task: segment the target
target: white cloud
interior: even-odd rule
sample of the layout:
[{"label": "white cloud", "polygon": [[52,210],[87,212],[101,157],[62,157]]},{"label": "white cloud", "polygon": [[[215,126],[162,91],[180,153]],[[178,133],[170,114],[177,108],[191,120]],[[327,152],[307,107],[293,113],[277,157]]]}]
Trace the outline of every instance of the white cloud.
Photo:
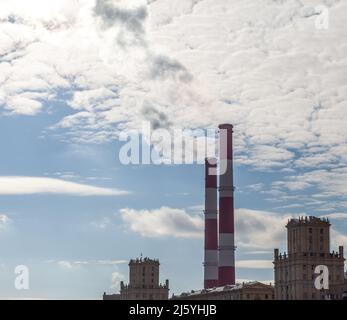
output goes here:
[{"label": "white cloud", "polygon": [[[169,236],[185,238],[203,238],[204,220],[202,215],[193,215],[182,209],[163,207],[162,208],[153,210],[137,210],[125,208],[120,211],[124,222],[128,229],[145,237],[160,237]],[[271,212],[246,209],[242,208],[235,211],[235,234],[237,247],[246,252],[251,252],[258,251],[267,252],[275,248],[279,248],[286,251],[286,246],[287,232],[285,226],[290,218],[297,218],[298,215],[287,214],[281,215]],[[333,227],[331,228],[332,238],[332,247],[338,246],[347,243],[347,236],[338,231]],[[265,268],[266,263],[259,260],[251,260]],[[244,265],[252,265],[246,263]]]},{"label": "white cloud", "polygon": [[52,260],[46,261],[48,263],[57,263],[61,268],[66,269],[71,269],[80,267],[85,266],[117,266],[117,265],[126,263],[129,261],[123,260],[86,260],[82,261],[82,260],[78,261],[74,261],[62,260],[58,261]]},{"label": "white cloud", "polygon": [[97,260],[95,263],[99,265],[116,265],[128,263],[128,261],[126,260]]},{"label": "white cloud", "polygon": [[61,268],[66,269],[71,269],[73,268],[73,264],[68,261],[59,261],[58,264]]},{"label": "white cloud", "polygon": [[247,186],[246,189],[248,189],[255,192],[259,192],[265,189],[265,184],[263,183],[255,183],[257,184],[252,184]]},{"label": "white cloud", "polygon": [[[140,234],[145,237],[155,237],[170,236],[187,238],[194,237],[203,237],[204,220],[202,215],[192,215],[183,209],[179,209],[166,207],[161,208],[153,210],[137,210],[125,208],[120,211],[124,222],[129,230]],[[245,248],[270,249],[283,245],[285,238],[285,225],[289,216],[279,216],[274,213],[269,212],[244,209],[238,209],[235,214],[236,226],[236,238],[237,246]]]},{"label": "white cloud", "polygon": [[347,213],[332,213],[330,214],[325,215],[323,216],[329,219],[338,220],[343,220],[347,219]]},{"label": "white cloud", "polygon": [[347,167],[338,168],[327,170],[319,169],[321,170],[315,170],[307,172],[302,175],[294,177],[291,179],[300,180],[307,183],[314,184],[321,190],[330,192],[332,196],[333,195],[342,196],[347,194]]},{"label": "white cloud", "polygon": [[[261,170],[285,169],[287,173],[301,169],[312,170],[319,168],[324,176],[332,175],[329,170],[345,170],[347,164],[346,61],[347,49],[345,33],[347,22],[344,15],[347,9],[347,2],[335,0],[322,1],[329,8],[330,24],[328,31],[315,29],[315,20],[319,14],[316,1],[220,0],[160,0],[152,1],[76,0],[33,0],[28,3],[18,0],[2,0],[0,4],[0,107],[8,113],[32,115],[42,111],[46,102],[62,99],[59,92],[64,92],[64,98],[72,112],[53,127],[69,131],[68,139],[79,142],[103,142],[117,137],[119,130],[139,128],[142,120],[150,120],[154,126],[211,127],[227,120],[235,124],[236,162]],[[342,174],[336,186],[319,181],[314,177],[306,177],[307,181],[288,180],[286,187],[288,191],[301,191],[312,185],[346,194],[347,177]]]},{"label": "white cloud", "polygon": [[[286,194],[288,191],[292,192],[296,192],[298,204],[314,206],[316,211],[328,211],[332,212],[342,210],[347,207],[345,198],[347,194],[347,167],[342,166],[335,168],[320,168],[312,170],[308,170],[303,173],[292,174],[284,177],[284,180],[278,181],[274,181],[272,184],[273,191]],[[280,199],[283,200],[293,200],[293,198],[287,197],[287,198],[282,195]]]},{"label": "white cloud", "polygon": [[246,279],[238,278],[237,280],[236,278],[236,283],[247,283],[256,281],[266,284],[270,284],[268,285],[272,284],[272,285],[274,284],[274,280],[273,279],[271,280],[260,280],[250,279]]},{"label": "white cloud", "polygon": [[331,230],[331,236],[332,246],[331,244],[332,250],[336,251],[339,245],[340,246],[344,246],[345,252],[347,252],[347,235],[344,234],[340,232],[333,228]]},{"label": "white cloud", "polygon": [[277,248],[285,247],[286,231],[285,226],[291,215],[287,215],[281,216],[271,212],[262,211],[246,209],[238,209],[235,214],[236,228],[236,240],[237,246],[245,248],[263,250]]},{"label": "white cloud", "polygon": [[0,213],[0,229],[5,228],[10,222],[11,221],[9,217],[5,214]]},{"label": "white cloud", "polygon": [[110,226],[111,222],[112,223],[110,218],[105,217],[100,220],[98,221],[92,221],[90,224],[91,226],[96,228],[99,229],[103,230]]},{"label": "white cloud", "polygon": [[272,260],[237,260],[236,262],[236,266],[237,268],[256,269],[273,269],[273,265]]},{"label": "white cloud", "polygon": [[123,220],[129,229],[140,234],[145,237],[158,237],[169,236],[189,238],[201,237],[201,232],[204,226],[202,218],[197,215],[190,215],[184,211],[186,210],[166,207],[161,207],[163,208],[152,210],[137,210],[126,208],[120,210]]},{"label": "white cloud", "polygon": [[281,181],[277,181],[273,183],[272,182],[272,186],[276,188],[276,187],[281,188],[285,188],[292,191],[298,191],[303,190],[308,188],[313,185],[303,181],[284,181],[286,182]]},{"label": "white cloud", "polygon": [[122,190],[99,187],[62,180],[53,178],[31,177],[9,176],[0,176],[0,195],[21,195],[44,194],[63,194],[77,196],[119,196],[128,194],[128,192]]},{"label": "white cloud", "polygon": [[117,271],[116,271],[112,273],[111,278],[111,284],[110,288],[113,290],[118,291],[120,288],[120,281],[123,281],[125,279],[124,275]]}]

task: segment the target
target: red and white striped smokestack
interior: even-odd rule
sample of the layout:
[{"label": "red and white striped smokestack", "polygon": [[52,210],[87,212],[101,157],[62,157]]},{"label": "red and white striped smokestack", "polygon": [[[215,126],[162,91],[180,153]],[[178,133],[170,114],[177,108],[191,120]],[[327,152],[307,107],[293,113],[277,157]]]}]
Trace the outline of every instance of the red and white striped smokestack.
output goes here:
[{"label": "red and white striped smokestack", "polygon": [[206,289],[216,287],[218,286],[218,235],[217,212],[217,159],[213,158],[207,158],[205,161],[205,208],[204,212],[205,216],[205,241],[204,264],[204,288]]},{"label": "red and white striped smokestack", "polygon": [[231,285],[235,284],[235,255],[234,232],[234,197],[233,174],[233,126],[230,124],[223,124],[219,126],[220,132],[220,155],[219,190],[219,272],[219,286]]}]

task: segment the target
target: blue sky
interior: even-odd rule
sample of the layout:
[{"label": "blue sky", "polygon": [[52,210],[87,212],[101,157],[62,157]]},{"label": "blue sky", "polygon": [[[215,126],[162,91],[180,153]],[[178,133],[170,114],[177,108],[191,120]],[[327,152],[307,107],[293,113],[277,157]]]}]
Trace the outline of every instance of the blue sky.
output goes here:
[{"label": "blue sky", "polygon": [[[111,291],[111,274],[117,271],[127,277],[127,266],[126,261],[141,254],[160,258],[162,262],[162,279],[170,278],[175,293],[181,290],[201,287],[202,272],[203,238],[182,239],[171,236],[160,238],[144,238],[133,232],[127,230],[119,212],[122,208],[130,207],[134,209],[155,209],[163,206],[185,208],[200,206],[203,202],[204,183],[203,166],[197,165],[175,166],[124,166],[119,163],[118,157],[119,143],[107,143],[100,145],[91,145],[73,146],[48,135],[42,138],[42,132],[57,119],[54,113],[49,115],[45,114],[32,118],[17,116],[1,118],[0,132],[3,155],[0,166],[1,176],[51,177],[60,179],[64,173],[74,176],[71,180],[109,188],[115,187],[131,191],[131,195],[119,196],[90,196],[84,197],[57,194],[53,195],[38,194],[1,196],[1,212],[5,212],[10,221],[1,232],[1,259],[2,263],[1,282],[1,297],[74,298],[100,298],[102,290]],[[20,292],[14,289],[14,267],[23,264],[30,268],[30,277],[31,289],[27,292]],[[262,202],[254,193],[250,203],[247,196],[239,195],[236,202],[242,206],[255,207]],[[253,182],[255,177],[245,171],[243,180],[246,185]],[[71,267],[67,264],[75,261],[87,261],[86,265]],[[95,261],[117,261],[121,263],[99,265]],[[256,275],[264,274],[266,279],[271,279],[272,275],[271,269]],[[253,274],[244,270],[239,276],[248,277]],[[240,172],[236,167],[236,181],[241,181]],[[188,275],[186,270],[193,270]]]},{"label": "blue sky", "polygon": [[[119,279],[127,280],[127,260],[142,254],[159,258],[162,264],[161,279],[171,279],[171,290],[176,293],[193,288],[201,287],[203,276],[203,239],[198,237],[176,237],[176,226],[172,226],[171,234],[158,237],[143,236],[130,230],[119,212],[123,207],[137,210],[167,207],[183,209],[186,214],[199,215],[200,219],[204,193],[204,168],[200,165],[157,166],[153,165],[125,166],[119,163],[118,154],[121,144],[117,141],[101,144],[91,144],[75,145],[59,141],[53,134],[42,137],[42,133],[60,116],[59,111],[48,115],[44,113],[33,118],[18,116],[2,117],[0,129],[2,156],[0,167],[1,176],[49,177],[109,188],[116,188],[130,191],[130,195],[118,196],[83,196],[54,194],[10,195],[1,195],[1,210],[10,220],[0,232],[1,268],[1,282],[0,293],[2,298],[75,298],[91,299],[100,298],[103,291],[116,292]],[[241,165],[235,165],[236,207],[250,210],[276,212],[280,215],[284,213],[300,213],[307,208],[280,209],[276,202],[265,200],[269,197],[258,192],[267,188],[258,184],[268,184],[278,179],[281,174],[255,172]],[[237,279],[272,280],[273,274],[268,262],[272,259],[272,248],[279,243],[284,244],[285,229],[284,224],[277,226],[279,233],[275,233],[273,242],[263,249],[256,247],[252,250],[253,239],[244,239],[250,247],[239,247],[236,258],[243,261],[254,260],[251,268],[242,266],[237,269]],[[28,265],[30,272],[30,291],[17,291],[14,287],[14,268],[18,265]],[[256,220],[255,225],[261,239],[264,232],[271,232],[272,224],[263,229],[263,225]],[[238,232],[254,232],[251,228],[246,226]],[[113,288],[112,276],[115,272],[116,284]],[[253,223],[248,215],[245,223]]]},{"label": "blue sky", "polygon": [[[237,274],[239,280],[273,281],[272,260],[273,248],[285,249],[285,224],[288,218],[303,215],[328,216],[332,222],[332,250],[347,243],[347,112],[346,21],[344,15],[346,4],[337,1],[308,2],[304,4],[297,1],[199,0],[120,1],[116,0],[2,0],[0,4],[0,159],[0,298],[99,299],[104,291],[117,292],[120,281],[128,278],[127,261],[141,254],[161,260],[161,280],[170,279],[173,293],[202,288],[203,279],[203,237],[204,168],[200,165],[123,165],[117,156],[124,143],[118,140],[120,132],[138,130],[145,120],[160,129],[187,128],[216,128],[219,123],[229,122],[235,125],[235,155]],[[30,272],[30,291],[17,291],[14,286],[16,265],[27,265]]]}]

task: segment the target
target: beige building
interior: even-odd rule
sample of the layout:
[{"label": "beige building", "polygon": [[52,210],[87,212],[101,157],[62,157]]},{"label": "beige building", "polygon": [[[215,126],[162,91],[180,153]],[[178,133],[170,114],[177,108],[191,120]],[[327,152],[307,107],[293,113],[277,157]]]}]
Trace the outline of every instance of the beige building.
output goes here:
[{"label": "beige building", "polygon": [[[286,226],[287,230],[287,253],[279,253],[278,249],[274,250],[275,295],[277,300],[309,300],[332,299],[341,299],[346,285],[344,278],[344,264],[343,247],[340,246],[338,252],[330,251],[330,224],[328,219],[322,219],[313,216],[302,218],[289,220]],[[315,270],[318,265],[323,265],[328,267],[329,273],[329,290],[317,290],[314,284],[316,277]]]},{"label": "beige building", "polygon": [[123,280],[120,285],[120,294],[108,295],[104,293],[103,300],[168,300],[169,294],[169,280],[166,280],[165,286],[159,283],[159,273],[160,265],[159,260],[155,260],[147,258],[137,258],[139,259],[130,260],[129,265],[129,284],[125,285]]},{"label": "beige building", "polygon": [[196,291],[192,291],[188,293],[182,293],[181,295],[172,297],[173,300],[274,300],[274,288],[271,284],[269,285],[265,284],[256,281],[252,282],[239,284],[200,290]]}]

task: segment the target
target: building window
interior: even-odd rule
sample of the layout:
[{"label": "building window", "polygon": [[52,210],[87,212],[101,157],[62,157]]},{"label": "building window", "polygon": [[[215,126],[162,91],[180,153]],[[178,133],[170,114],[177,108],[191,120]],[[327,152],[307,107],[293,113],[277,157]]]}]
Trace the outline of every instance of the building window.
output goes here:
[{"label": "building window", "polygon": [[309,228],[309,233],[312,234],[312,228]]},{"label": "building window", "polygon": [[323,234],[324,233],[324,229],[320,229],[320,234]]},{"label": "building window", "polygon": [[265,299],[268,299],[268,295],[266,293],[265,295]]}]

